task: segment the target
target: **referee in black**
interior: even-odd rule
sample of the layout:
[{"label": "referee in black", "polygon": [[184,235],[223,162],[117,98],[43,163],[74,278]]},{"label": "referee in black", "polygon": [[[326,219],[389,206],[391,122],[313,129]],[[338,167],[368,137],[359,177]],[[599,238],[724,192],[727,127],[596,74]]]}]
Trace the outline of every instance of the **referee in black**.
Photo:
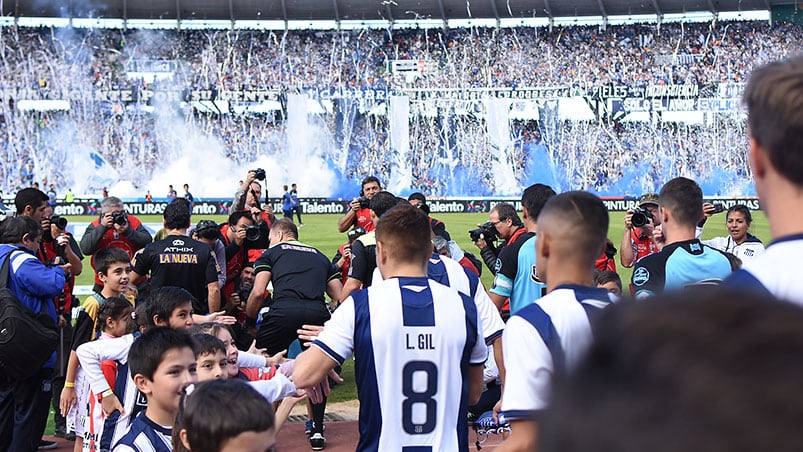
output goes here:
[{"label": "referee in black", "polygon": [[[322,325],[331,317],[325,303],[324,292],[329,295],[334,306],[339,303],[342,289],[339,271],[324,254],[315,248],[298,241],[298,229],[290,219],[279,219],[270,228],[270,246],[254,264],[255,281],[247,303],[247,326],[251,331],[255,327],[257,314],[262,306],[268,282],[273,282],[273,301],[256,335],[257,347],[265,348],[271,356],[286,349],[298,338],[297,331],[304,325]],[[321,404],[312,404],[313,421],[309,440],[316,451],[323,447],[323,419],[326,401],[325,397]]]}]

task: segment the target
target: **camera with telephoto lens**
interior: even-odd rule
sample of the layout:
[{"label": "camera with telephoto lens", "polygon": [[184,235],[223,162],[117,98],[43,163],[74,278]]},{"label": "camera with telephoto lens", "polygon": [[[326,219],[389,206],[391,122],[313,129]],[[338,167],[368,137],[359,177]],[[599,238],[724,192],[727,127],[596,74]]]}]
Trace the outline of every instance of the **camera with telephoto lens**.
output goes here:
[{"label": "camera with telephoto lens", "polygon": [[368,198],[364,196],[361,196],[356,199],[359,203],[360,208],[369,208],[370,202]]},{"label": "camera with telephoto lens", "polygon": [[489,221],[482,224],[477,228],[468,231],[470,235],[471,240],[474,242],[480,241],[482,235],[488,244],[489,244],[497,239],[497,230],[494,223]]},{"label": "camera with telephoto lens", "polygon": [[49,220],[51,224],[52,224],[56,225],[58,229],[63,230],[65,230],[68,224],[68,222],[67,218],[62,217],[58,215],[52,215]]},{"label": "camera with telephoto lens", "polygon": [[266,178],[266,173],[264,169],[260,168],[253,169],[254,175],[255,173],[254,178],[257,180],[265,180]]},{"label": "camera with telephoto lens", "polygon": [[246,227],[246,239],[250,241],[256,241],[260,239],[261,235],[260,227],[255,225],[251,225]]},{"label": "camera with telephoto lens", "polygon": [[111,213],[112,219],[112,223],[120,226],[124,226],[128,221],[128,216],[126,212],[124,211],[115,211]]},{"label": "camera with telephoto lens", "polygon": [[654,220],[654,216],[652,212],[648,209],[643,207],[637,207],[634,211],[631,217],[631,222],[634,227],[640,228],[646,225],[650,220]]}]

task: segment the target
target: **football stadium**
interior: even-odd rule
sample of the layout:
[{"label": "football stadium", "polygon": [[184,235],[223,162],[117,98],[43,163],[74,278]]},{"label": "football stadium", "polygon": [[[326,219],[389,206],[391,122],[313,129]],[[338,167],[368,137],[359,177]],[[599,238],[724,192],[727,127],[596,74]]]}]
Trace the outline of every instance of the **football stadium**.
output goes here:
[{"label": "football stadium", "polygon": [[[31,376],[0,372],[0,450],[425,450],[675,450],[688,448],[734,450],[766,442],[738,434],[749,421],[715,412],[737,387],[751,392],[747,377],[702,397],[730,358],[752,359],[749,340],[798,340],[789,324],[769,332],[740,326],[746,317],[797,319],[795,283],[773,285],[768,265],[796,268],[781,253],[799,242],[800,150],[801,65],[795,57],[803,53],[803,10],[791,0],[0,0],[0,236],[0,261],[9,261],[8,293],[35,314],[56,319],[57,352]],[[159,375],[129,373],[127,357],[139,340],[127,332],[176,328],[163,288],[184,289],[194,321],[221,341],[232,379],[269,382],[250,385],[273,405],[276,423],[238,422],[237,413],[193,415],[190,385],[197,383],[195,366],[180,387],[181,408],[176,415],[153,389]],[[682,359],[661,347],[686,327],[695,331],[738,328],[746,337],[731,357],[691,333]],[[668,413],[655,414],[647,385],[662,383],[708,423],[705,435]],[[693,383],[687,374],[637,378],[604,360],[620,352],[645,374],[676,366],[695,366],[701,353],[717,356]],[[417,220],[427,218],[432,234],[425,274],[409,272]],[[750,311],[759,294],[790,301],[784,313]],[[596,331],[598,318],[610,319],[600,333],[644,341],[657,355],[630,349]],[[678,309],[629,307],[630,298],[680,299]],[[783,419],[776,419],[774,448],[797,450]],[[720,284],[742,290],[734,305],[717,312]],[[120,324],[102,308],[113,297],[131,301]],[[644,383],[629,406],[612,378]],[[198,367],[218,342],[194,337]],[[243,387],[198,384],[200,394],[217,390],[235,399]],[[380,330],[405,344],[398,352],[385,346]],[[586,411],[581,395],[594,390],[598,408]],[[613,415],[633,422],[602,434]],[[778,412],[751,399],[745,410]],[[129,342],[91,348],[99,337]],[[626,412],[631,408],[655,416],[652,423]],[[326,328],[297,333],[302,324],[320,326],[332,316]],[[485,371],[474,398],[474,368]],[[115,277],[108,270],[123,261],[127,264]],[[214,427],[201,436],[201,417]],[[614,434],[639,438],[620,444]],[[768,362],[790,349],[766,353]],[[627,322],[654,326],[648,333]],[[129,256],[108,257],[110,247]],[[442,324],[451,315],[460,328]],[[440,350],[461,349],[455,358]],[[585,425],[573,433],[568,422]]]}]

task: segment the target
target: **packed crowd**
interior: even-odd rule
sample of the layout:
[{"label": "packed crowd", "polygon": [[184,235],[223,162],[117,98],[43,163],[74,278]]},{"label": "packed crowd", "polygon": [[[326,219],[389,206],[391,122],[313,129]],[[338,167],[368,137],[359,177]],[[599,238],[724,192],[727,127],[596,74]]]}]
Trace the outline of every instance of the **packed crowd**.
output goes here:
[{"label": "packed crowd", "polygon": [[[755,65],[799,52],[803,36],[797,25],[758,22],[678,23],[597,27],[428,30],[295,31],[284,33],[248,31],[191,30],[93,30],[62,28],[9,28],[0,38],[0,87],[30,89],[54,100],[68,89],[89,91],[105,88],[151,87],[162,84],[183,88],[223,90],[257,88],[298,89],[306,87],[391,88],[539,87],[556,86],[583,88],[612,83],[626,85],[743,82]],[[524,185],[534,177],[532,154],[547,155],[554,183],[562,188],[589,188],[608,195],[656,189],[663,176],[682,174],[734,184],[748,171],[744,160],[733,153],[745,146],[742,117],[719,114],[719,120],[695,127],[661,122],[620,124],[558,121],[549,117],[557,112],[541,109],[541,121],[511,121],[511,147],[493,152],[482,115],[438,117],[415,109],[410,126],[410,156],[403,156],[390,149],[388,118],[366,113],[366,104],[343,100],[311,122],[316,138],[312,152],[349,180],[375,174],[390,181],[402,167],[410,179],[410,188],[450,195],[489,195],[498,192],[498,186]],[[93,153],[137,185],[149,180],[156,167],[185,153],[175,131],[208,138],[226,159],[245,166],[260,155],[274,156],[286,149],[291,134],[281,113],[257,116],[205,113],[191,109],[162,111],[96,102],[73,102],[70,112],[26,113],[15,110],[12,97],[2,117],[5,126],[0,134],[0,185],[8,191],[28,185],[30,178],[70,187],[76,177],[66,156]],[[172,78],[151,83],[126,77],[127,64],[143,60],[177,60]],[[387,62],[397,59],[420,59],[437,62],[435,69],[410,79],[389,73]],[[512,167],[513,182],[494,180],[501,167]],[[694,55],[675,65],[661,63],[670,55]]]}]

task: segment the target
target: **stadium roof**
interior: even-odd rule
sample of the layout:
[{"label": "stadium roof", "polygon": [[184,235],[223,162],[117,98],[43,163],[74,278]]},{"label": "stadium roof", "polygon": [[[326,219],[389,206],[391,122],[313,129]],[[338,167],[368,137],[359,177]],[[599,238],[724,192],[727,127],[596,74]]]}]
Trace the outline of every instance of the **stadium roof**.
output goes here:
[{"label": "stadium roof", "polygon": [[0,0],[3,16],[24,17],[152,19],[185,20],[304,20],[357,20],[402,20],[429,19],[442,21],[457,19],[504,19],[594,16],[661,15],[705,11],[713,13],[743,11],[770,10],[773,5],[789,4],[791,0],[5,0]]}]

